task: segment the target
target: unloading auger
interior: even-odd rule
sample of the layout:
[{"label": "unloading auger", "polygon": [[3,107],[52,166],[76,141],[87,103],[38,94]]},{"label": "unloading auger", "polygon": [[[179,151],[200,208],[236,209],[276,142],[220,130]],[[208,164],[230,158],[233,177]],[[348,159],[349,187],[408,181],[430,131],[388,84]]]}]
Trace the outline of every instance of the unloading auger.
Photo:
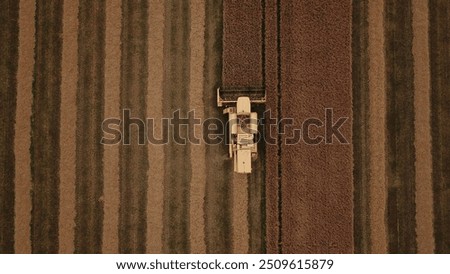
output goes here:
[{"label": "unloading auger", "polygon": [[252,160],[257,159],[257,145],[258,123],[258,116],[257,112],[252,112],[252,104],[264,104],[266,101],[265,89],[261,88],[217,88],[217,103],[218,107],[225,107],[223,113],[228,115],[228,135],[229,155],[234,161],[234,171],[238,173],[252,173]]}]

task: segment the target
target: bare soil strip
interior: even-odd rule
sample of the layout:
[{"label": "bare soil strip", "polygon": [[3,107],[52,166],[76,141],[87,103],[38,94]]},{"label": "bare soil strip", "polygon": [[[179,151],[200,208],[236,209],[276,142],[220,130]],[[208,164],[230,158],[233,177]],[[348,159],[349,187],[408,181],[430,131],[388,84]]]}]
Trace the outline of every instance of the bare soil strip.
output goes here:
[{"label": "bare soil strip", "polygon": [[[147,105],[147,116],[154,119],[154,136],[158,138],[162,137],[162,127],[161,120],[163,117],[163,105],[162,101],[163,93],[163,64],[164,2],[159,0],[149,0],[149,16],[148,51],[149,65]],[[149,168],[148,188],[147,203],[147,253],[162,253],[163,209],[164,170],[164,146],[148,144]]]},{"label": "bare soil strip", "polygon": [[31,150],[32,190],[32,201],[33,205],[31,227],[32,253],[58,253],[59,186],[59,166],[60,148],[59,143],[61,90],[60,92],[61,78],[62,43],[62,18],[63,10],[62,1],[52,0],[48,1],[37,1],[36,10],[36,36],[32,115],[31,124]]},{"label": "bare soil strip", "polygon": [[36,2],[31,1],[20,1],[19,18],[19,59],[17,75],[17,103],[14,150],[15,154],[15,170],[17,171],[15,175],[15,235],[14,237],[16,253],[31,253],[31,246],[30,227],[32,206],[30,193],[31,189],[31,165],[30,144],[32,96],[32,90],[34,59],[35,25],[35,10]]},{"label": "bare soil strip", "polygon": [[[281,12],[281,74],[282,116],[296,119],[292,127],[299,128],[304,120],[311,117],[324,117],[326,108],[333,108],[334,122],[341,117],[350,117],[340,130],[350,144],[341,144],[334,138],[333,144],[308,145],[301,142],[296,145],[282,145],[282,237],[281,241],[283,253],[353,253],[353,181],[352,137],[351,36],[351,1],[282,1]],[[292,136],[292,132],[288,129],[285,136]]]},{"label": "bare soil strip", "polygon": [[[191,169],[190,145],[186,140],[186,144],[180,144],[171,136],[187,137],[187,131],[185,126],[181,127],[169,127],[169,142],[164,148],[165,155],[164,184],[163,242],[163,253],[190,253],[189,232],[189,213]],[[179,111],[181,118],[186,117],[189,107],[190,53],[189,39],[190,35],[190,11],[188,2],[170,1],[165,3],[164,61],[163,106],[163,117],[172,117],[175,111]]]},{"label": "bare soil strip", "polygon": [[369,72],[368,70],[369,99],[368,97],[369,111],[368,116],[364,122],[368,127],[367,135],[369,164],[367,172],[369,187],[366,194],[370,208],[365,208],[369,213],[369,224],[370,246],[367,251],[370,253],[388,253],[388,238],[386,217],[387,193],[386,164],[386,108],[387,110],[386,95],[385,45],[384,38],[384,0],[368,1],[368,19],[369,23],[368,38]]},{"label": "bare soil strip", "polygon": [[[279,203],[278,199],[279,193],[278,163],[279,159],[278,154],[278,147],[276,144],[277,133],[276,128],[267,126],[265,129],[265,137],[270,136],[274,139],[274,143],[266,145],[265,157],[265,161],[260,164],[265,165],[266,182],[265,197],[266,216],[265,220],[266,232],[266,249],[267,253],[278,253],[279,238],[280,234],[279,223]],[[278,18],[278,8],[277,1],[266,1],[265,10],[265,50],[264,54],[265,58],[265,84],[267,100],[266,105],[266,109],[271,111],[272,118],[278,117],[278,72],[278,28],[277,24]],[[249,181],[252,185],[252,180]]]},{"label": "bare soil strip", "polygon": [[369,211],[370,201],[369,190],[370,186],[369,177],[370,166],[369,141],[369,114],[370,110],[369,105],[369,51],[368,46],[369,42],[368,5],[368,1],[353,0],[353,18],[352,57],[353,107],[353,132],[354,166],[353,170],[354,186],[354,237],[355,253],[370,253],[370,215]]},{"label": "bare soil strip", "polygon": [[[205,25],[205,0],[192,0],[190,4],[191,21],[190,40],[191,53],[190,56],[190,71],[189,104],[190,110],[195,110],[195,117],[204,120],[203,87],[203,80],[204,48],[205,42],[204,37]],[[206,148],[203,140],[200,145],[194,144],[190,146],[191,159],[196,163],[192,166],[192,176],[190,184],[190,243],[191,253],[198,253],[202,254],[206,253],[205,236],[204,204],[206,181],[205,158]],[[197,138],[201,138],[202,128],[196,125],[195,132]]]},{"label": "bare soil strip", "polygon": [[[105,79],[104,102],[104,118],[120,117],[120,62],[121,58],[120,45],[121,23],[121,0],[107,0],[106,5],[105,38]],[[119,145],[104,146],[103,170],[104,182],[104,211],[102,247],[102,253],[118,253],[119,200]]]},{"label": "bare soil strip", "polygon": [[429,34],[428,1],[412,0],[413,14],[413,33],[414,81],[415,91],[414,95],[415,121],[415,138],[416,160],[416,208],[417,230],[417,253],[434,253],[433,213],[433,196],[432,173],[432,154],[430,119],[431,115],[430,111],[430,76],[429,67],[430,63],[429,52]]},{"label": "bare soil strip", "polygon": [[0,22],[2,26],[0,30],[0,124],[0,157],[1,161],[0,166],[0,253],[14,253],[14,210],[13,212],[15,197],[14,177],[15,178],[14,145],[16,109],[17,85],[17,80],[16,75],[18,67],[18,55],[19,39],[18,35],[19,19],[19,3],[16,1],[3,1],[0,5]]},{"label": "bare soil strip", "polygon": [[61,90],[61,119],[60,142],[61,151],[60,174],[61,179],[60,192],[60,212],[59,225],[59,238],[60,244],[59,249],[59,253],[74,253],[75,203],[75,177],[76,125],[76,110],[77,78],[78,74],[77,57],[78,44],[77,43],[78,21],[78,0],[73,1],[67,1],[64,3],[63,22],[62,77]]},{"label": "bare soil strip", "polygon": [[75,253],[101,253],[103,216],[103,146],[100,142],[102,135],[101,125],[103,121],[104,93],[104,68],[105,46],[105,1],[81,1],[79,10],[78,61],[79,66],[78,73],[77,116],[76,155],[76,206]]},{"label": "bare soil strip", "polygon": [[450,79],[448,76],[450,72],[450,46],[448,42],[450,31],[450,2],[443,0],[432,0],[430,3],[430,57],[431,79],[431,114],[433,171],[434,213],[434,232],[436,245],[435,250],[436,253],[450,253],[450,213],[450,171],[449,167],[450,159],[450,129],[449,125],[450,109]]},{"label": "bare soil strip", "polygon": [[391,222],[397,226],[389,226],[389,253],[415,253],[417,249],[415,226],[416,222],[415,215],[416,210],[415,197],[415,169],[414,126],[414,84],[414,71],[412,51],[412,9],[410,0],[386,0],[385,10],[386,44],[387,104],[387,153],[388,166],[387,170],[388,184],[390,189],[388,199],[393,198],[392,193],[396,192],[397,204],[389,202],[389,211],[394,213],[387,218],[398,217],[397,222]]},{"label": "bare soil strip", "polygon": [[[206,191],[204,207],[205,219],[206,249],[207,253],[232,253],[231,233],[232,229],[231,216],[231,190],[232,162],[228,159],[228,148],[222,144],[206,146]],[[221,0],[206,1],[205,10],[205,53],[203,95],[205,107],[204,111],[205,117],[211,118],[224,119],[222,113],[216,106],[216,88],[222,84],[222,25],[223,23],[222,4]]]},{"label": "bare soil strip", "polygon": [[[148,166],[148,150],[146,146],[138,144],[138,128],[135,124],[130,127],[130,139],[131,145],[120,145],[120,199],[119,222],[119,253],[146,253],[147,216],[146,211],[147,206]],[[148,2],[143,0],[135,0],[131,1],[122,1],[121,68],[120,101],[120,110],[129,109],[132,116],[144,120],[146,116],[146,101],[148,84]]]}]

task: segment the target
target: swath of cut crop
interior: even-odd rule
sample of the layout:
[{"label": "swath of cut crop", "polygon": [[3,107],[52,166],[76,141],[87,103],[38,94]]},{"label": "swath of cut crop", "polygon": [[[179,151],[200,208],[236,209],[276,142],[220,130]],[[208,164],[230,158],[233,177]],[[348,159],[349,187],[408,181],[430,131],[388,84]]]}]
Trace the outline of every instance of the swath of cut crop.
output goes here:
[{"label": "swath of cut crop", "polygon": [[387,218],[398,218],[396,222],[388,222],[392,224],[397,226],[389,226],[389,253],[415,253],[417,250],[415,218],[415,159],[414,136],[414,88],[414,72],[412,50],[412,15],[411,0],[403,0],[399,1],[387,0],[385,7],[386,44],[387,106],[387,153],[388,165],[387,172],[389,191],[388,199],[396,197],[397,203],[389,202],[390,210],[396,213]]},{"label": "swath of cut crop", "polygon": [[61,86],[62,24],[63,2],[56,0],[45,1],[39,0],[36,4],[36,35],[35,58],[31,128],[31,150],[32,190],[32,205],[33,203],[31,226],[32,253],[58,253],[59,186],[59,166],[60,148],[59,143]]},{"label": "swath of cut crop", "polygon": [[450,38],[450,2],[443,0],[429,0],[430,10],[430,29],[430,57],[431,79],[431,126],[432,130],[433,184],[434,206],[434,231],[436,246],[435,253],[450,253],[450,176],[450,171],[449,167],[450,159],[450,129],[449,125],[450,109],[450,79],[448,75],[450,74],[450,46],[448,42]]},{"label": "swath of cut crop", "polygon": [[104,97],[104,69],[105,47],[105,1],[80,1],[79,9],[78,56],[78,67],[77,120],[76,151],[76,202],[75,253],[101,253],[103,215],[103,146],[100,142],[102,135],[101,125],[103,120]]},{"label": "swath of cut crop", "polygon": [[16,108],[17,86],[16,74],[18,67],[18,48],[19,42],[18,35],[19,3],[16,1],[2,1],[0,4],[0,22],[2,26],[0,30],[0,130],[0,233],[0,253],[14,253],[14,211],[10,209],[14,209],[15,191],[14,183],[15,173],[15,156],[14,145]]},{"label": "swath of cut crop", "polygon": [[[232,253],[232,244],[230,237],[232,228],[231,219],[231,180],[232,162],[228,159],[228,148],[222,144],[206,146],[206,190],[204,207],[205,217],[205,227],[206,253]],[[221,0],[214,0],[210,1],[206,1],[205,10],[205,52],[203,96],[205,105],[204,113],[206,117],[220,119],[224,122],[222,113],[216,106],[216,88],[221,85],[222,75],[222,35],[223,13],[222,15],[223,4]]]},{"label": "swath of cut crop", "polygon": [[[143,135],[144,126],[134,119],[129,131],[130,145],[120,145],[120,198],[119,221],[119,253],[144,253],[146,249],[146,241],[147,221],[146,217],[148,176],[148,150],[146,146],[137,144],[139,137]],[[135,0],[129,1],[123,0],[122,5],[121,63],[120,104],[120,110],[130,110],[131,118],[138,118],[145,122],[146,114],[146,99],[148,84],[148,42],[147,38],[148,32],[148,2],[143,0]]]},{"label": "swath of cut crop", "polygon": [[[190,145],[186,139],[182,142],[182,138],[187,138],[186,126],[174,126],[169,128],[169,142],[164,148],[165,155],[164,172],[164,201],[163,224],[163,253],[190,253],[189,228],[189,196],[191,176],[191,168]],[[188,2],[174,1],[165,1],[165,10],[164,57],[163,108],[163,117],[173,117],[174,112],[179,112],[180,118],[186,118],[189,109],[190,51],[189,37],[190,25],[190,11]]]}]

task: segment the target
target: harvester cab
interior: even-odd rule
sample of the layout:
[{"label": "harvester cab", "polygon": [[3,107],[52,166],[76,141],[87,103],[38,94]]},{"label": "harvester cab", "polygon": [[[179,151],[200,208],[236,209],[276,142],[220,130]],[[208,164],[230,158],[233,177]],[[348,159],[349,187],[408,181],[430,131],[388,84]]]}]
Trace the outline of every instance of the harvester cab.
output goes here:
[{"label": "harvester cab", "polygon": [[257,159],[257,145],[258,123],[258,115],[256,111],[252,112],[252,104],[262,104],[266,102],[265,90],[261,88],[250,88],[228,89],[217,88],[217,101],[218,107],[225,107],[223,113],[228,115],[228,121],[227,125],[228,135],[229,157],[233,158],[234,166],[234,171],[238,173],[252,173],[252,160]]}]

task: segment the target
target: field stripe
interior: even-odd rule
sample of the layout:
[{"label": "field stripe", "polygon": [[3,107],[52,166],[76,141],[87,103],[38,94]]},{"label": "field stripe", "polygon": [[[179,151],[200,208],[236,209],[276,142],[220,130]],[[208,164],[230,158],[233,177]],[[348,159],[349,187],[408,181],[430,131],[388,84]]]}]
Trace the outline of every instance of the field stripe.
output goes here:
[{"label": "field stripe", "polygon": [[369,126],[368,122],[369,118],[369,58],[368,45],[369,41],[368,14],[368,1],[353,0],[353,36],[352,40],[353,60],[352,78],[353,84],[353,133],[354,167],[353,173],[354,181],[354,237],[355,253],[369,253],[370,249],[370,212],[368,215],[370,203],[369,189],[370,185],[369,180],[369,172],[370,168],[369,163],[370,159],[369,148]]},{"label": "field stripe", "polygon": [[30,138],[31,126],[32,90],[34,60],[35,34],[35,1],[20,1],[19,18],[19,60],[17,76],[17,107],[15,131],[15,170],[17,171],[15,177],[15,253],[31,253],[31,244],[30,227],[32,206],[30,193],[31,189],[31,169],[30,148],[31,142]]},{"label": "field stripe", "polygon": [[[146,134],[141,127],[137,131],[138,126],[133,125],[129,131],[130,145],[120,145],[120,198],[119,221],[119,253],[144,253],[146,249],[146,238],[147,224],[146,209],[147,205],[148,165],[148,150],[146,146],[138,144],[138,137]],[[146,105],[148,74],[148,44],[147,40],[148,30],[148,3],[144,0],[122,0],[121,66],[120,103],[120,110],[130,109],[132,118],[138,117],[143,121],[146,117]],[[124,131],[123,136],[129,135]]]},{"label": "field stripe", "polygon": [[[191,158],[195,163],[192,167],[192,176],[190,184],[190,235],[191,253],[202,254],[206,253],[205,236],[204,204],[206,180],[205,159],[206,148],[202,140],[200,144],[191,144],[190,149]],[[195,0],[190,2],[191,21],[190,40],[191,44],[190,65],[190,92],[189,101],[190,110],[195,110],[195,117],[204,120],[203,83],[204,46],[205,42],[204,38],[205,0]],[[197,125],[194,130],[195,137],[201,138],[202,127]]]},{"label": "field stripe", "polygon": [[104,70],[105,42],[104,38],[105,16],[105,1],[94,1],[80,0],[79,18],[80,22],[78,36],[79,47],[78,52],[78,62],[79,66],[78,73],[77,116],[76,155],[76,206],[75,253],[101,253],[103,215],[103,147],[100,142],[102,136],[101,125],[103,120],[104,94]]},{"label": "field stripe", "polygon": [[61,94],[60,87],[61,81],[62,27],[62,1],[54,0],[47,1],[39,0],[36,6],[36,36],[35,59],[33,90],[33,100],[31,126],[31,150],[32,192],[32,201],[33,205],[31,227],[32,253],[58,253],[59,186],[59,163],[60,149],[59,145],[60,117],[60,106]]},{"label": "field stripe", "polygon": [[368,36],[369,72],[368,78],[369,84],[369,115],[368,120],[364,121],[368,125],[369,165],[368,171],[369,197],[370,204],[368,209],[370,218],[369,222],[370,232],[369,231],[371,245],[368,252],[373,253],[386,253],[388,250],[387,244],[388,238],[386,220],[387,189],[386,168],[387,163],[386,160],[387,153],[386,148],[386,113],[387,109],[386,98],[386,83],[384,25],[384,0],[368,1],[368,10],[369,32]]},{"label": "field stripe", "polygon": [[75,180],[76,122],[76,105],[77,83],[77,74],[78,70],[77,61],[77,41],[78,21],[77,17],[78,5],[78,0],[73,1],[67,1],[64,3],[63,22],[62,75],[61,92],[61,109],[61,120],[60,143],[61,151],[60,174],[61,179],[60,192],[60,215],[65,217],[59,218],[59,238],[60,244],[59,249],[59,253],[74,253],[75,201]]},{"label": "field stripe", "polygon": [[430,10],[430,56],[431,78],[431,114],[433,170],[434,212],[434,231],[436,247],[435,253],[450,253],[450,213],[450,171],[449,167],[450,157],[450,130],[449,126],[450,108],[450,79],[448,75],[450,74],[450,46],[448,42],[450,33],[450,2],[445,0],[429,0]]},{"label": "field stripe", "polygon": [[[163,102],[162,104],[163,90],[163,71],[164,15],[164,2],[159,0],[150,0],[149,5],[149,31],[148,44],[149,82],[147,100],[147,116],[154,119],[154,128],[153,135],[159,139],[162,135]],[[161,253],[163,245],[162,241],[163,225],[163,200],[164,178],[164,149],[162,145],[157,145],[148,143],[149,164],[150,163],[149,169],[147,205],[147,253]]]},{"label": "field stripe", "polygon": [[386,40],[387,109],[387,135],[388,183],[390,189],[388,199],[396,197],[397,204],[389,202],[389,211],[393,213],[389,218],[398,218],[396,222],[391,222],[397,226],[389,226],[389,253],[415,253],[417,249],[416,234],[415,205],[415,163],[414,132],[414,72],[412,50],[412,17],[411,0],[386,0],[385,10]]},{"label": "field stripe", "polygon": [[[178,144],[170,137],[175,136],[187,136],[185,126],[181,127],[175,126],[169,130],[169,142],[164,149],[165,155],[164,182],[163,253],[190,253],[189,228],[189,193],[191,177],[190,144]],[[190,17],[189,2],[165,1],[165,12],[166,16],[164,38],[164,63],[165,68],[163,90],[163,109],[164,117],[172,117],[174,111],[179,110],[181,117],[186,117],[189,108],[190,52],[189,36],[190,30]]]},{"label": "field stripe", "polygon": [[15,156],[14,145],[16,109],[17,83],[16,75],[18,67],[18,55],[19,39],[18,35],[19,5],[18,1],[2,1],[0,4],[0,22],[2,26],[0,30],[0,112],[0,200],[0,253],[14,253],[14,211],[10,209],[14,208],[15,196],[14,178],[15,176]]},{"label": "field stripe", "polygon": [[[217,145],[206,145],[206,152],[206,188],[205,201],[204,205],[205,219],[206,249],[207,253],[232,253],[232,244],[229,239],[232,230],[231,215],[231,197],[232,193],[230,188],[231,182],[232,170],[233,166],[231,160],[223,160],[228,158],[228,148],[221,144]],[[222,0],[206,1],[205,10],[205,52],[204,75],[204,89],[203,98],[205,105],[204,113],[205,117],[221,119],[224,122],[224,116],[220,110],[216,107],[216,88],[221,85],[222,73],[222,32],[223,16],[222,12],[223,6]]]},{"label": "field stripe", "polygon": [[[104,102],[104,119],[120,117],[119,111],[120,103],[120,61],[121,57],[120,45],[121,23],[121,0],[108,0],[106,3],[105,42],[105,79]],[[103,170],[104,182],[104,213],[102,242],[102,253],[118,253],[119,199],[119,145],[114,145],[110,146],[104,146]]]},{"label": "field stripe", "polygon": [[416,208],[417,230],[417,253],[434,253],[433,218],[433,210],[432,159],[431,155],[432,149],[431,143],[430,112],[430,81],[429,36],[428,1],[413,0],[412,4],[413,10],[413,35],[414,77],[415,95],[414,101],[415,115],[415,139],[416,161]]}]

